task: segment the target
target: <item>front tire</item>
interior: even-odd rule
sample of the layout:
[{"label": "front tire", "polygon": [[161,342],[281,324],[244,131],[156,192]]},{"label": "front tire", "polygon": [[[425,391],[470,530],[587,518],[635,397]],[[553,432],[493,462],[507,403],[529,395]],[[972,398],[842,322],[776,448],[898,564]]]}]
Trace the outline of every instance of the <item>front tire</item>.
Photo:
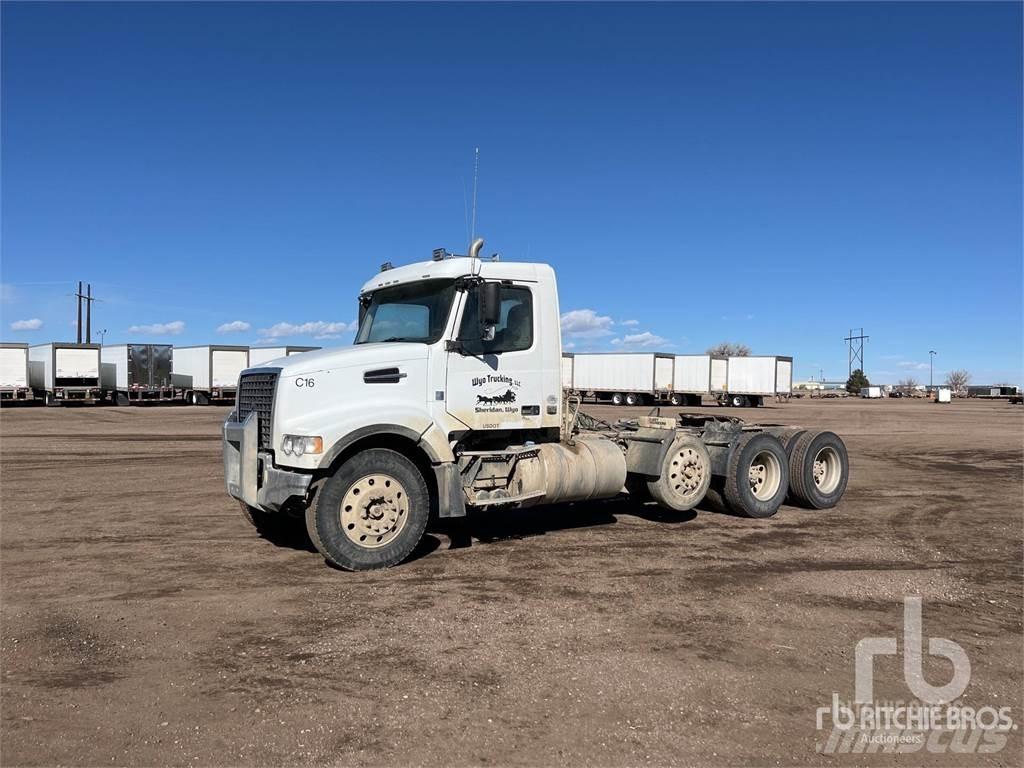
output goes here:
[{"label": "front tire", "polygon": [[327,561],[346,570],[369,570],[390,567],[403,561],[411,554],[422,537],[429,517],[430,499],[426,482],[415,464],[398,452],[381,447],[360,452],[345,462],[320,488],[305,515],[307,530],[314,545]]},{"label": "front tire", "polygon": [[679,393],[672,393],[669,398],[669,401],[672,406],[682,406],[687,404],[687,396]]},{"label": "front tire", "polygon": [[789,484],[789,464],[783,444],[775,437],[767,433],[749,433],[742,436],[730,455],[724,487],[724,496],[731,510],[752,518],[765,518],[773,516],[786,498]]}]

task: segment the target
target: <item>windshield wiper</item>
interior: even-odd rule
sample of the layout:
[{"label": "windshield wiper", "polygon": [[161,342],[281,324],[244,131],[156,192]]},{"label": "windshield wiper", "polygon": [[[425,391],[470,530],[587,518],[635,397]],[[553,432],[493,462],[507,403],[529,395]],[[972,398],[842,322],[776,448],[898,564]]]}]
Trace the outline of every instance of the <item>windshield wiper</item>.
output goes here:
[{"label": "windshield wiper", "polygon": [[357,344],[378,343],[404,342],[421,343],[427,343],[425,339],[421,338],[414,338],[393,336],[383,339],[369,339],[357,342]]}]

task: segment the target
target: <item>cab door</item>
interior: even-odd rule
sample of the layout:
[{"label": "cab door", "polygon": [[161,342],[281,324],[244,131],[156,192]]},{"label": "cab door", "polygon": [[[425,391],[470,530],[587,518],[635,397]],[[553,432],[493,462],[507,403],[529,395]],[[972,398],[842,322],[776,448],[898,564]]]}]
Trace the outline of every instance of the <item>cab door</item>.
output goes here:
[{"label": "cab door", "polygon": [[453,417],[473,430],[528,429],[541,427],[541,412],[544,402],[541,345],[532,283],[502,283],[500,298],[500,314],[491,341],[481,338],[478,288],[470,287],[466,294],[456,342],[447,353],[446,411]]}]

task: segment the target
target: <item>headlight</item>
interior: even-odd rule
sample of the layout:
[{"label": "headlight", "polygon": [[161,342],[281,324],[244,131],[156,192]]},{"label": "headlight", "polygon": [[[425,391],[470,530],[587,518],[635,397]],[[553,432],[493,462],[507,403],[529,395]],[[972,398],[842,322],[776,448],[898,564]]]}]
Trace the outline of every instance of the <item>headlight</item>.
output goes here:
[{"label": "headlight", "polygon": [[323,442],[321,437],[317,436],[305,436],[287,435],[283,438],[282,445],[282,450],[285,454],[299,456],[305,454],[319,454],[323,452]]}]

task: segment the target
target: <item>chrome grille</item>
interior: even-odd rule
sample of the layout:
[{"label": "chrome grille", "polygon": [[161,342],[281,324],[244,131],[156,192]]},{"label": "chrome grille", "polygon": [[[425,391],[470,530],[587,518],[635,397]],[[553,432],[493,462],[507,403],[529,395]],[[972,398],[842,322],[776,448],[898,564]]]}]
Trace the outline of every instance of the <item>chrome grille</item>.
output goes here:
[{"label": "chrome grille", "polygon": [[237,400],[237,420],[242,423],[252,412],[256,412],[258,421],[259,448],[269,448],[271,444],[272,420],[274,397],[278,373],[253,373],[241,375]]}]

